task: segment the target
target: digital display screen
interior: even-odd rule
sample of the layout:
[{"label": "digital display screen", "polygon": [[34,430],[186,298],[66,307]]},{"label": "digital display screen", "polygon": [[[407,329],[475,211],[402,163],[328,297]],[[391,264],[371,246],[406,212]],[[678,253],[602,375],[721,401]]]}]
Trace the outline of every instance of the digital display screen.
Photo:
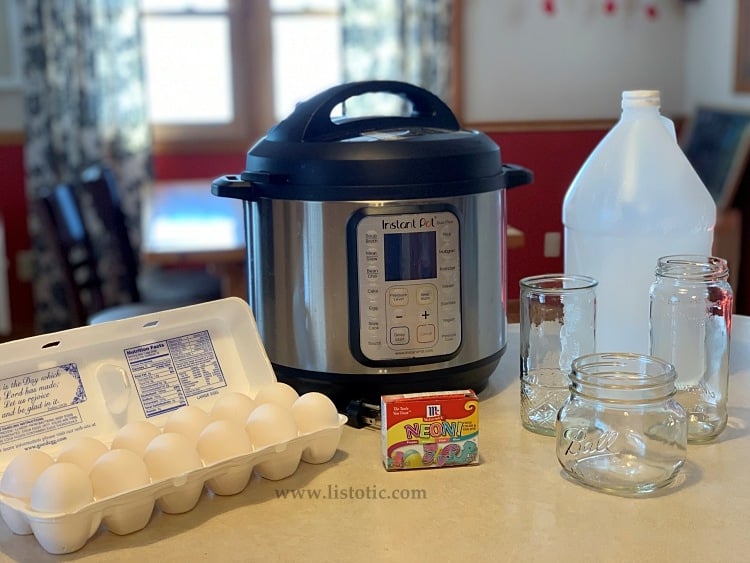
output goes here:
[{"label": "digital display screen", "polygon": [[436,237],[436,231],[426,231],[424,232],[385,234],[384,239],[385,281],[398,281],[428,279],[437,278]]}]

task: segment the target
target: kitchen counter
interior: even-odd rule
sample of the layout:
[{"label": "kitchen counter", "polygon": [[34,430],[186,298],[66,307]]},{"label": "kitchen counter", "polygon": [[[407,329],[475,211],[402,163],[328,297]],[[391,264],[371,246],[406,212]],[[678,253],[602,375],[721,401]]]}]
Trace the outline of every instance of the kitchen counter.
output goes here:
[{"label": "kitchen counter", "polygon": [[303,463],[292,477],[275,483],[254,477],[246,491],[231,497],[213,497],[206,493],[193,511],[179,516],[155,513],[146,529],[127,536],[117,536],[102,529],[78,552],[65,556],[49,556],[31,536],[15,536],[0,522],[0,555],[4,560],[165,561],[398,561],[402,560],[481,561],[746,561],[750,559],[750,352],[750,317],[735,316],[732,335],[729,426],[717,440],[707,445],[689,445],[687,463],[674,483],[647,498],[623,498],[589,490],[565,478],[555,456],[554,439],[524,431],[519,420],[518,359],[518,325],[511,325],[507,352],[480,398],[480,465],[394,472],[383,470],[378,431],[345,427],[338,451],[330,462],[316,466]]}]

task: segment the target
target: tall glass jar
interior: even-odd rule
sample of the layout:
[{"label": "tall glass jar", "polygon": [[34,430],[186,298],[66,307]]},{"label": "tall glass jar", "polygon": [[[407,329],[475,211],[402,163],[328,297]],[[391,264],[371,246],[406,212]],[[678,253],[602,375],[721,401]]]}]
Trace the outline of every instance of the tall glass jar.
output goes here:
[{"label": "tall glass jar", "polygon": [[676,374],[672,365],[660,359],[645,355],[626,353],[594,353],[576,358],[572,364],[570,395],[559,411],[556,424],[556,452],[561,466],[571,477],[585,485],[602,491],[629,496],[648,493],[671,482],[678,473],[686,458],[687,442],[687,426],[684,408],[674,399]]},{"label": "tall glass jar", "polygon": [[656,269],[656,277],[650,289],[650,353],[673,364],[677,372],[677,399],[688,412],[688,442],[693,443],[709,441],[719,435],[725,428],[727,421],[727,405],[731,319],[733,304],[733,292],[728,280],[729,272],[727,262],[718,257],[694,255],[673,255],[659,258]]},{"label": "tall glass jar", "polygon": [[526,429],[549,436],[555,436],[555,424],[557,412],[568,395],[570,367],[575,357],[595,352],[596,292],[597,281],[584,275],[544,274],[523,278],[520,282],[520,408],[521,422]]}]

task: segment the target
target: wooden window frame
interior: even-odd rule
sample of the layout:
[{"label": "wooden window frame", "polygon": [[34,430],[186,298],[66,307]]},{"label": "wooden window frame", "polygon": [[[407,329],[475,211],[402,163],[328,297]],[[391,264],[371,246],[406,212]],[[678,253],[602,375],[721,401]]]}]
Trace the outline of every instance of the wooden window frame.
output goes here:
[{"label": "wooden window frame", "polygon": [[[152,133],[155,152],[161,154],[169,153],[243,151],[247,149],[248,142],[262,136],[272,124],[273,106],[271,47],[270,9],[267,1],[229,0],[230,47],[232,60],[232,71],[234,118],[231,122],[219,124],[152,124]],[[184,61],[185,67],[189,72],[189,61]],[[206,84],[205,88],[210,88],[212,84]]]},{"label": "wooden window frame", "polygon": [[738,0],[737,5],[738,14],[737,19],[736,54],[735,79],[735,92],[750,92],[750,0]]},{"label": "wooden window frame", "polygon": [[[229,152],[245,152],[251,144],[264,135],[275,124],[274,111],[271,15],[270,0],[229,0],[229,13],[231,44],[234,120],[227,124],[210,124],[180,125],[152,124],[152,131],[154,150],[157,154]],[[453,0],[453,17],[451,34],[452,48],[451,93],[453,110],[461,121],[463,97],[461,89],[462,43],[462,0]],[[186,70],[189,70],[189,61],[185,61]]]}]

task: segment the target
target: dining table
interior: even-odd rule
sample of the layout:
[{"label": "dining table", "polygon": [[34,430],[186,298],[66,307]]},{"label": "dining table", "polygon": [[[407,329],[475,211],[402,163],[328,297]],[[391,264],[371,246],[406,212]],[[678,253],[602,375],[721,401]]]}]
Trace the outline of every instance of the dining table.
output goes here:
[{"label": "dining table", "polygon": [[210,193],[211,179],[182,179],[180,180],[158,181],[146,187],[141,193],[141,261],[145,264],[171,268],[188,267],[205,267],[216,273],[222,280],[223,297],[236,296],[247,300],[245,227],[242,201],[214,196]]},{"label": "dining table", "polygon": [[[142,263],[166,267],[207,267],[221,277],[224,297],[235,296],[247,299],[247,255],[243,201],[230,198],[212,196],[210,189],[212,179],[181,179],[155,182],[142,191],[141,228],[142,234],[141,257]],[[506,232],[506,245],[508,249],[522,248],[525,243],[525,235],[520,229],[508,225]]]},{"label": "dining table", "polygon": [[181,514],[154,512],[145,528],[123,537],[100,528],[80,550],[62,558],[46,553],[32,536],[15,535],[0,521],[0,559],[10,561],[196,561],[399,561],[624,562],[744,562],[750,560],[750,480],[746,474],[750,463],[750,317],[735,315],[732,325],[728,426],[718,438],[706,444],[688,444],[686,462],[672,483],[650,494],[629,497],[605,493],[581,485],[565,476],[556,458],[555,438],[532,433],[522,427],[519,414],[519,324],[509,324],[506,351],[479,397],[478,464],[461,466],[387,471],[383,463],[381,433],[376,426],[344,426],[338,447],[331,460],[320,464],[302,462],[290,477],[274,481],[254,475],[243,492],[229,496],[212,495],[206,488],[194,509]]}]

